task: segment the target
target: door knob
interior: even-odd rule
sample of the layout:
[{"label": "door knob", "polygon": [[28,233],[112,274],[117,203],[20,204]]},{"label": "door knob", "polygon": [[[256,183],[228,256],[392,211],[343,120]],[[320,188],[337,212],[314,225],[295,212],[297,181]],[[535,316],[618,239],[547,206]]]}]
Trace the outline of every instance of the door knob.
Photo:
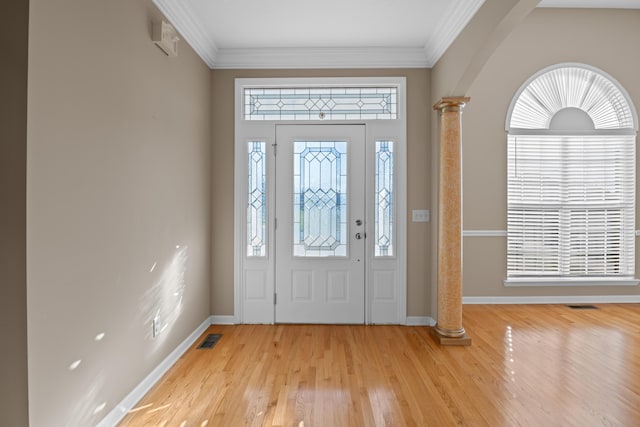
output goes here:
[{"label": "door knob", "polygon": [[358,232],[358,233],[355,234],[355,238],[359,240],[360,239],[362,239],[362,234]]}]

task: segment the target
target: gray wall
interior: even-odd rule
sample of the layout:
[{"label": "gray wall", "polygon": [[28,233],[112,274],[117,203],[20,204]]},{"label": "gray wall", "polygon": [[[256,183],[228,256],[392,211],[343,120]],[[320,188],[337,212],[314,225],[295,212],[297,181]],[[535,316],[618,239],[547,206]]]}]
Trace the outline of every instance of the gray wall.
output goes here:
[{"label": "gray wall", "polygon": [[[92,2],[81,0],[32,0],[30,13],[27,202],[28,316],[30,425],[35,426],[89,426],[101,419],[209,315],[210,275],[210,71],[184,42],[177,58],[168,58],[151,41],[151,23],[161,17],[149,0],[119,0]],[[152,340],[151,319],[159,311],[165,331]],[[73,370],[69,367],[78,359],[81,363]]]},{"label": "gray wall", "polygon": [[3,62],[0,71],[0,234],[0,319],[0,337],[2,341],[2,350],[0,354],[0,426],[28,426],[28,404],[27,337],[26,216],[27,116],[27,77],[29,0],[10,1],[2,8],[4,21],[0,28],[0,49],[3,53]]},{"label": "gray wall", "polygon": [[[468,91],[471,101],[465,109],[463,119],[464,228],[470,230],[506,230],[507,152],[505,125],[507,109],[516,91],[532,74],[545,67],[562,62],[582,62],[599,68],[616,78],[629,93],[636,107],[640,108],[640,57],[637,52],[640,35],[640,10],[535,9],[498,48],[479,74]],[[501,282],[506,276],[506,237],[466,237],[464,241],[464,296],[532,296],[555,295],[639,295],[639,287],[551,287],[505,288]],[[636,266],[640,260],[637,256]]]}]

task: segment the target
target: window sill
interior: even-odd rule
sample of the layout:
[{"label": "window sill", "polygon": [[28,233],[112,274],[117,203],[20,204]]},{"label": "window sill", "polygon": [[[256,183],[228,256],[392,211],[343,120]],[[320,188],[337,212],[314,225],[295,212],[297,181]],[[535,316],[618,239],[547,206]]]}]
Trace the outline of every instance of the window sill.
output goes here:
[{"label": "window sill", "polygon": [[591,286],[636,286],[640,283],[640,279],[632,278],[608,278],[604,277],[584,278],[562,278],[530,277],[525,278],[510,278],[503,281],[505,287],[537,287],[541,286],[556,287]]}]

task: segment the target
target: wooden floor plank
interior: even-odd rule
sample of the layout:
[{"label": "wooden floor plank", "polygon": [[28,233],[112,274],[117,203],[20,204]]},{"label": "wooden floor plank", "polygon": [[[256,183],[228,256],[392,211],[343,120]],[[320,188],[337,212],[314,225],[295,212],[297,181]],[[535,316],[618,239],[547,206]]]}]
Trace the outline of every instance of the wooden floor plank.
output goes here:
[{"label": "wooden floor plank", "polygon": [[562,305],[508,306],[464,306],[464,324],[473,341],[471,347],[441,347],[431,337],[427,328],[398,326],[263,325],[211,326],[206,332],[224,335],[211,350],[190,349],[122,421],[121,426],[281,426],[285,427],[338,426],[640,426],[640,304],[608,304],[593,310],[574,310]]}]

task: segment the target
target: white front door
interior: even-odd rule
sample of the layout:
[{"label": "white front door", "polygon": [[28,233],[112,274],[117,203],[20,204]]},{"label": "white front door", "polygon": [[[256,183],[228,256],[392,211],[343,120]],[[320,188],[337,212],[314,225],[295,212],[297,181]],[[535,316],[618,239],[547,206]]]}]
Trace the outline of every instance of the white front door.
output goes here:
[{"label": "white front door", "polygon": [[276,245],[275,288],[276,294],[275,321],[279,323],[365,323],[365,125],[277,125],[276,132],[277,153],[276,158]]}]

